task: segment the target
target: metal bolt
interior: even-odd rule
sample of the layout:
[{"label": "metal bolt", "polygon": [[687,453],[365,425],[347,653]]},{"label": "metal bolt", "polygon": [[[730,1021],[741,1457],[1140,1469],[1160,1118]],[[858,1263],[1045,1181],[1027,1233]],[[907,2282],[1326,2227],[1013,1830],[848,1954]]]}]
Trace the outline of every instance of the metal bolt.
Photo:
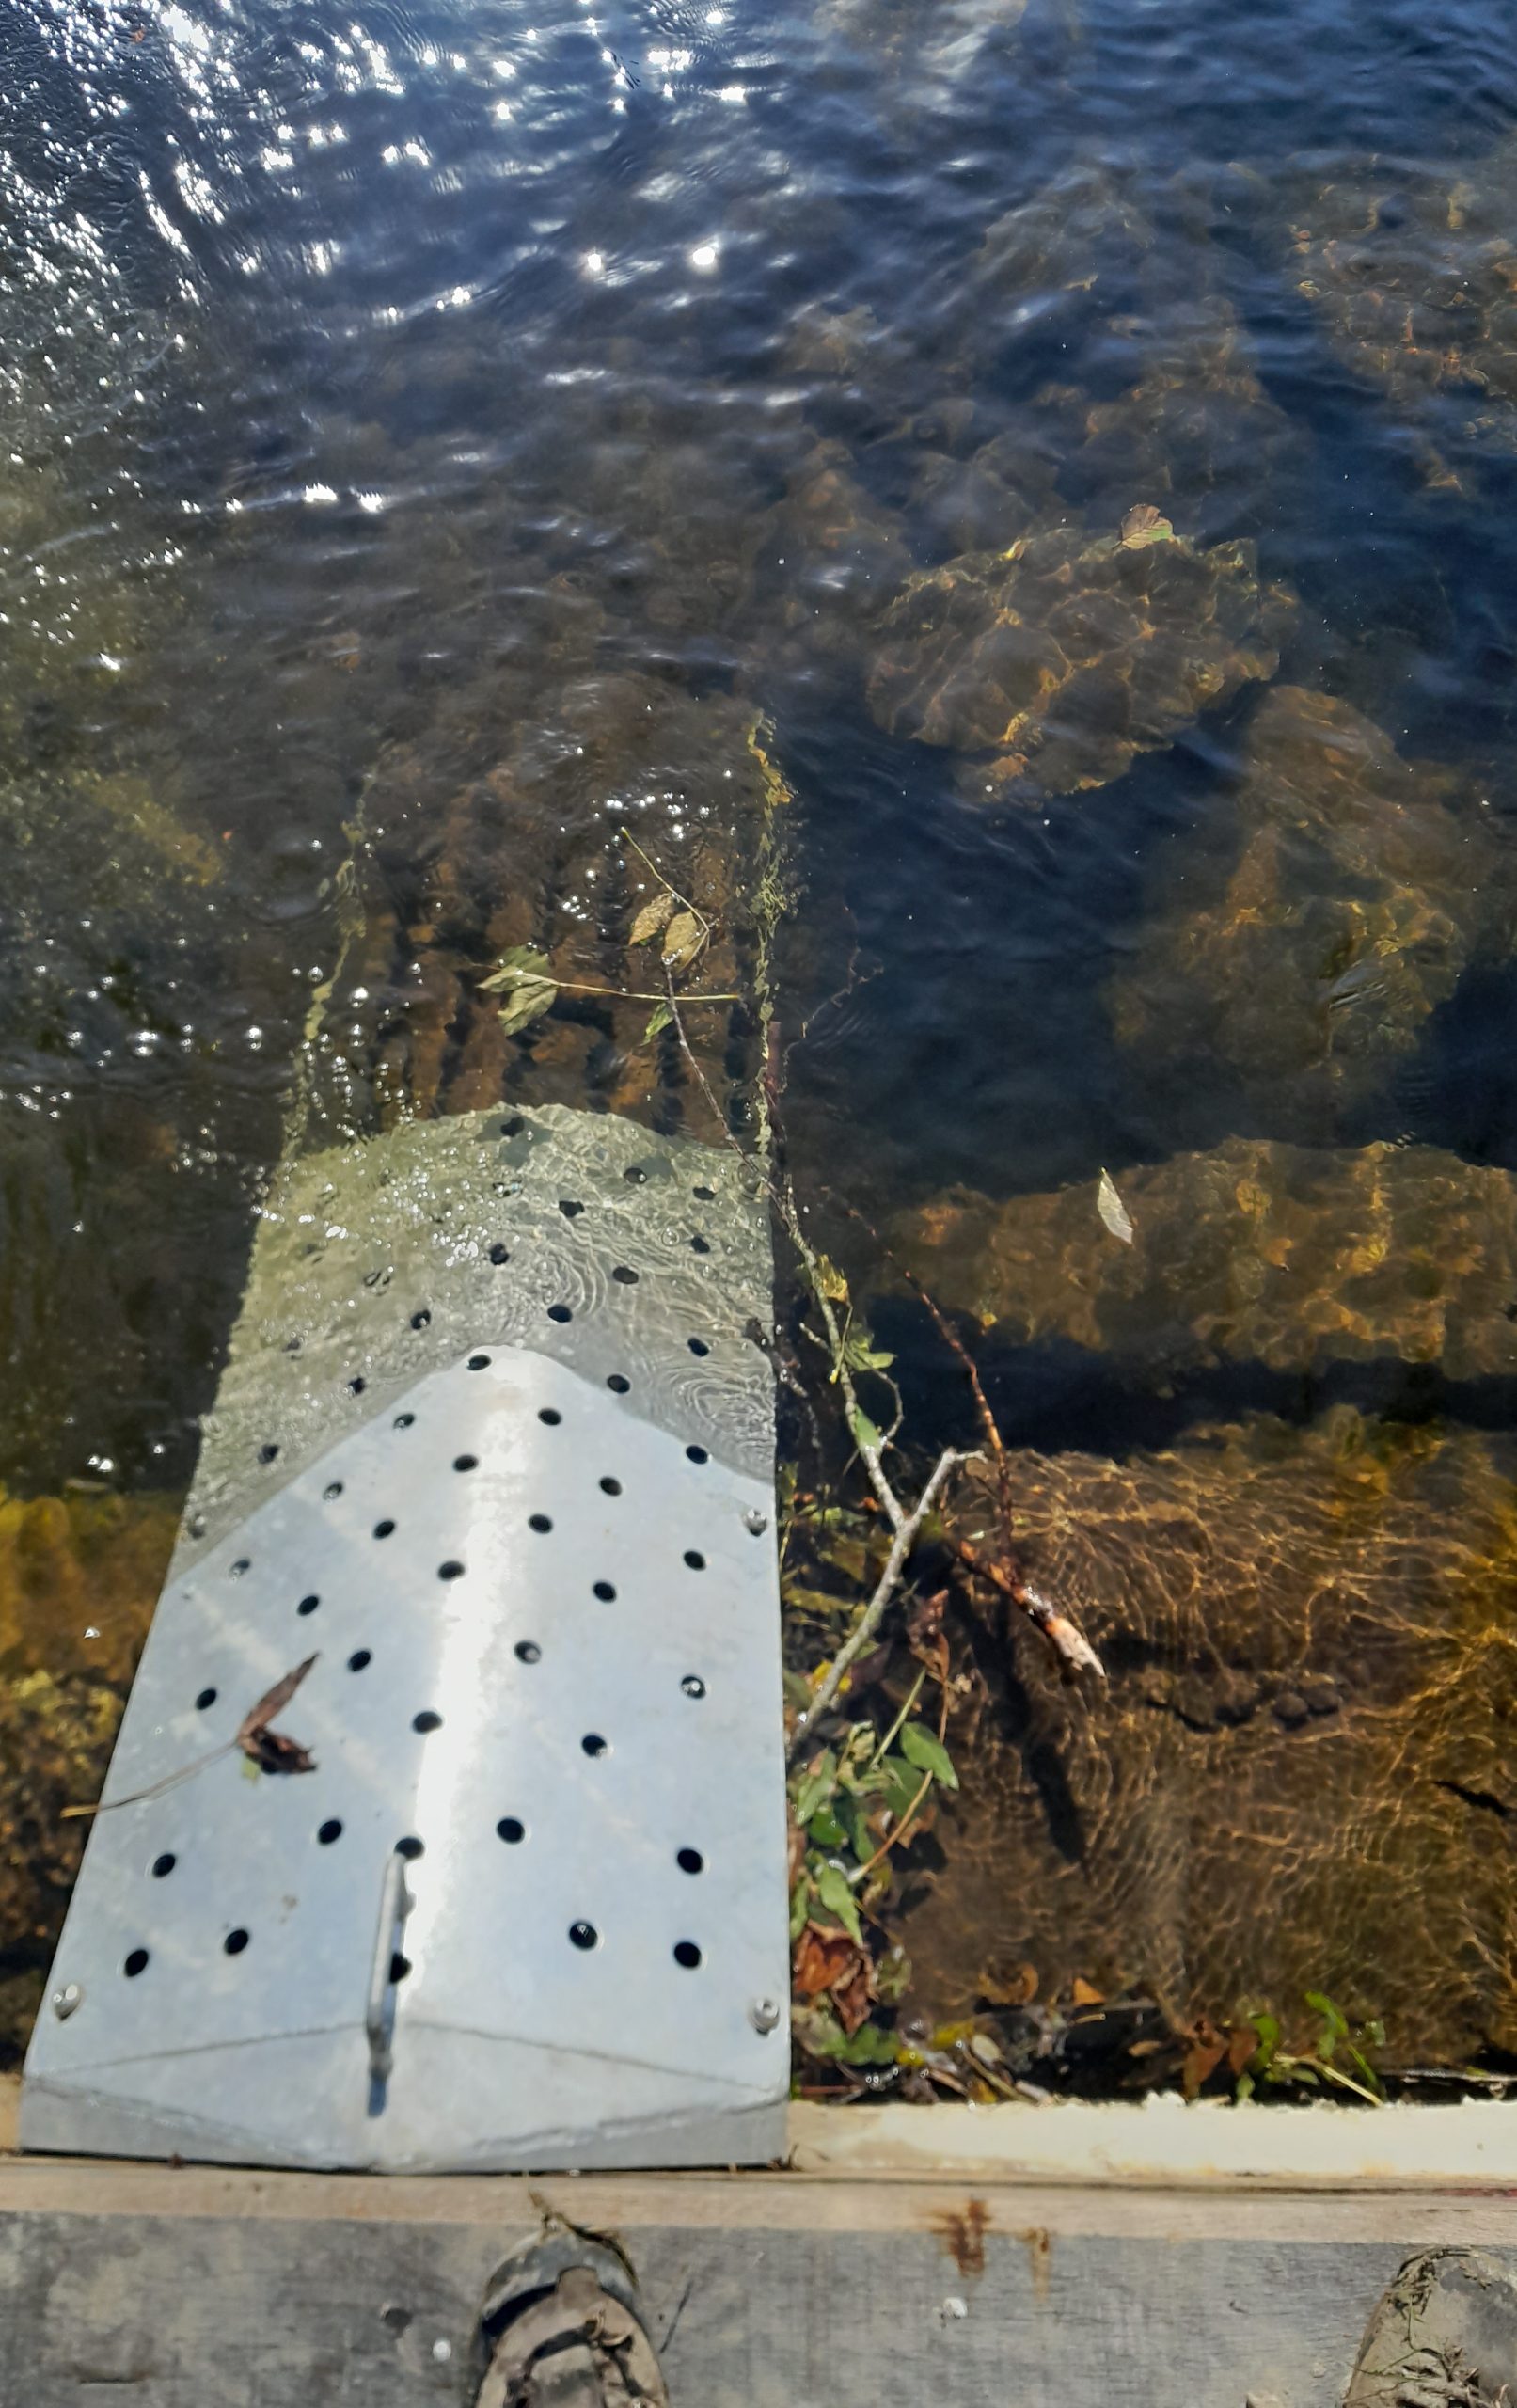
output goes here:
[{"label": "metal bolt", "polygon": [[744,1513],[742,1517],[745,1529],[753,1536],[762,1536],[768,1529],[768,1517],[757,1509],[750,1509]]},{"label": "metal bolt", "polygon": [[51,2003],[55,2017],[60,2020],[67,2020],[83,2003],[85,1993],[82,1986],[76,1982],[71,1982],[53,1993]]},{"label": "metal bolt", "polygon": [[761,2034],[771,2034],[781,2022],[782,2011],[780,2003],[767,1996],[755,1999],[750,2006],[750,2020],[755,2031]]}]

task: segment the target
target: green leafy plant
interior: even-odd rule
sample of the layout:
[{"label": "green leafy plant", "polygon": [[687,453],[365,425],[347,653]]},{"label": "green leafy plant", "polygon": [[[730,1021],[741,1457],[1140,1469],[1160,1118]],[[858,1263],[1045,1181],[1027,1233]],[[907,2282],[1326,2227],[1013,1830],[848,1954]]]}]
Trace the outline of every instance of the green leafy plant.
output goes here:
[{"label": "green leafy plant", "polygon": [[1257,2036],[1257,2046],[1236,2081],[1235,2098],[1240,2104],[1256,2095],[1260,2085],[1341,2090],[1374,2105],[1384,2103],[1384,2086],[1369,2052],[1384,2048],[1384,2026],[1377,2020],[1353,2027],[1338,2006],[1324,1992],[1314,1990],[1304,1993],[1304,2003],[1319,2020],[1315,2040],[1306,2048],[1296,2052],[1283,2047],[1280,2019],[1267,2009],[1255,2010],[1245,2019]]}]

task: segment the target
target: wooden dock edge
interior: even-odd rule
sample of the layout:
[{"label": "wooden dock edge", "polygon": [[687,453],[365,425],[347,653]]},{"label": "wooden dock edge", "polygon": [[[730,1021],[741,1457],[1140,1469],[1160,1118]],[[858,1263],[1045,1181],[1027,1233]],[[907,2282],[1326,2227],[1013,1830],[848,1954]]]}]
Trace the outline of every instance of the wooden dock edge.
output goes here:
[{"label": "wooden dock edge", "polygon": [[908,2408],[928,2394],[953,2408],[1014,2398],[1018,2408],[1337,2408],[1372,2303],[1411,2250],[1442,2244],[1484,2247],[1517,2271],[1517,2193],[1508,2132],[1517,2111],[1493,2108],[1401,2141],[1399,2110],[1335,2116],[1318,2110],[795,2108],[791,2162],[772,2169],[574,2176],[413,2177],[303,2173],[21,2155],[13,2150],[16,2084],[0,2083],[0,2408],[86,2408],[107,2394],[141,2408],[302,2408],[361,2400],[364,2408],[464,2408],[474,2393],[476,2318],[492,2270],[551,2212],[619,2239],[633,2265],[675,2408]]}]

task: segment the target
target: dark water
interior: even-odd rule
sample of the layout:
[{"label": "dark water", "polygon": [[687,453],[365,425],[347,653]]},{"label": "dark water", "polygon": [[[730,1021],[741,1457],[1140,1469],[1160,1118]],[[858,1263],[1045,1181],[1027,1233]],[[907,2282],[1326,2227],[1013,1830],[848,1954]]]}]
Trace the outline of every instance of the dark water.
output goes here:
[{"label": "dark water", "polygon": [[[1137,1301],[1043,1319],[974,1255],[941,1274],[944,1302],[980,1320],[1008,1438],[1130,1452],[1253,1404],[1299,1429],[1335,1397],[1502,1434],[1513,1418],[1507,1188],[1461,1186],[1460,1165],[1517,1172],[1513,666],[1517,666],[1517,33],[1491,0],[1217,8],[1193,0],[826,0],[791,9],[490,0],[413,7],[13,0],[0,36],[0,1473],[24,1495],[84,1477],[139,1490],[182,1482],[238,1294],[257,1196],[283,1140],[301,1032],[356,942],[340,866],[357,846],[372,970],[354,1045],[387,1045],[414,1109],[512,1091],[558,1040],[480,1063],[445,982],[570,910],[569,817],[699,815],[721,850],[721,767],[682,752],[682,707],[742,705],[794,794],[786,842],[797,899],[779,951],[791,1157],[913,1243],[949,1188],[1002,1205],[1082,1182],[1083,1220],[1033,1228],[1037,1288],[1083,1298],[1126,1270],[1093,1204],[1106,1167],[1161,1266]],[[1206,1175],[1162,1168],[1247,1140],[1254,1182],[1303,1214],[1282,1337],[1253,1330],[1223,1236],[1227,1329],[1196,1341],[1206,1277],[1172,1235],[1196,1227]],[[1344,1337],[1332,1315],[1363,1251],[1367,1148],[1452,1158],[1435,1198],[1407,1204],[1372,1307]],[[885,1304],[925,1436],[961,1409],[916,1313]],[[1054,608],[1090,594],[1090,675],[1015,670]],[[1350,1236],[1329,1238],[1291,1146],[1341,1158]],[[608,1021],[561,1075],[616,1102],[624,1040]],[[1211,685],[1192,668],[1223,585],[1244,623]],[[1122,524],[1142,504],[1167,522],[1136,605]],[[1042,529],[1044,581],[1011,592],[992,561]],[[1415,1311],[1460,1278],[1472,1339]],[[1017,688],[1021,737],[988,741],[994,697]],[[509,760],[495,813],[450,802]],[[1255,888],[1228,887],[1262,826]],[[463,936],[435,900],[467,889]]]}]

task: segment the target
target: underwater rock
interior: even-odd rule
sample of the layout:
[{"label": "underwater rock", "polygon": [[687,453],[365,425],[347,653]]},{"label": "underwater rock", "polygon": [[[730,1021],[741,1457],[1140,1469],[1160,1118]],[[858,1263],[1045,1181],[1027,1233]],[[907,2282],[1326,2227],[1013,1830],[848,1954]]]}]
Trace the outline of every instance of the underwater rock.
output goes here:
[{"label": "underwater rock", "polygon": [[40,1670],[59,1676],[87,1673],[119,1686],[130,1680],[172,1551],[180,1511],[178,1499],[165,1496],[73,1493],[21,1499],[0,1494],[0,1681]]},{"label": "underwater rock", "polygon": [[[1027,1576],[1074,1617],[1106,1663],[1109,1684],[1093,1697],[1067,1689],[1035,1636],[986,1600],[968,1617],[981,1700],[949,1733],[962,1788],[939,1809],[943,1861],[899,1929],[916,1970],[915,2004],[935,2020],[971,2010],[994,1962],[1030,1962],[1049,1997],[1081,1975],[1110,1992],[1143,1988],[1183,2022],[1205,2013],[1220,2024],[1264,2004],[1294,2022],[1305,1990],[1324,1990],[1351,2019],[1384,2018],[1387,2064],[1462,2064],[1482,2047],[1517,2048],[1517,1865],[1512,1733],[1517,1724],[1517,1451],[1509,1438],[1380,1425],[1344,1408],[1306,1431],[1264,1418],[1197,1434],[1173,1450],[1130,1458],[1010,1456],[1015,1543]],[[969,1481],[954,1514],[954,1530],[990,1545],[998,1521],[987,1488]]]},{"label": "underwater rock", "polygon": [[102,1682],[77,1676],[61,1680],[39,1670],[8,1684],[0,1681],[0,2065],[14,2061],[24,2052],[87,1835],[87,1821],[59,1819],[63,1805],[92,1800],[102,1785],[122,1707],[119,1692]]},{"label": "underwater rock", "polygon": [[1120,528],[1094,532],[1075,517],[1043,527],[1001,552],[971,553],[910,578],[880,623],[877,656],[867,691],[871,711],[888,731],[985,756],[973,788],[992,793],[1027,776],[1050,793],[1089,789],[1118,777],[1139,752],[1166,745],[1204,710],[1227,700],[1247,682],[1272,676],[1295,608],[1285,589],[1260,582],[1252,546],[1239,542],[1201,550],[1180,536],[1135,541]]},{"label": "underwater rock", "polygon": [[1131,1244],[1117,1244],[1099,1218],[1098,1180],[999,1203],[967,1190],[952,1191],[897,1225],[892,1245],[942,1307],[971,1313],[1012,1344],[1063,1341],[1148,1366],[1177,1370],[1223,1360],[1260,1362],[1276,1370],[1307,1371],[1336,1361],[1379,1358],[1438,1366],[1449,1380],[1517,1376],[1517,1176],[1430,1148],[1375,1144],[1357,1150],[1329,1150],[1236,1137],[1214,1149],[1122,1171],[1119,1196],[1134,1228]]},{"label": "underwater rock", "polygon": [[780,594],[782,621],[792,644],[799,638],[803,661],[815,653],[850,655],[860,647],[863,628],[872,625],[908,578],[913,566],[901,518],[874,499],[853,471],[852,455],[842,442],[817,441],[788,478],[785,496],[770,515],[764,549]]},{"label": "underwater rock", "polygon": [[[1319,310],[1335,348],[1350,371],[1373,384],[1428,432],[1443,431],[1508,454],[1517,452],[1517,144],[1508,143],[1461,175],[1370,160],[1362,169],[1297,195],[1289,204],[1296,287]],[[1447,472],[1432,475],[1434,484],[1458,483]]]},{"label": "underwater rock", "polygon": [[1241,832],[1241,849],[1220,892],[1209,893],[1205,863],[1188,858],[1168,872],[1169,890],[1109,994],[1117,1041],[1163,1062],[1169,1076],[1189,1057],[1228,1066],[1254,1104],[1294,1118],[1315,1102],[1370,1090],[1416,1041],[1428,1015],[1450,994],[1483,933],[1509,950],[1513,893],[1491,823],[1473,810],[1460,816],[1458,782],[1444,769],[1402,760],[1388,737],[1347,704],[1323,694],[1282,687],[1266,695],[1242,738],[1239,781],[1228,805]]},{"label": "underwater rock", "polygon": [[[448,724],[387,755],[371,785],[356,878],[352,943],[318,1038],[310,1142],[327,1142],[406,1117],[486,1107],[507,1097],[614,1109],[713,1134],[712,1113],[672,1027],[647,1035],[665,986],[658,945],[629,946],[632,920],[665,878],[711,923],[711,940],[675,986],[682,996],[740,997],[738,1004],[688,1002],[682,1015],[699,1069],[723,1103],[751,1069],[752,998],[773,893],[766,884],[776,810],[789,799],[754,707],[720,691],[699,698],[681,683],[638,672],[588,673],[547,685],[507,728],[492,717],[466,731]],[[539,950],[559,990],[550,1012],[516,1035],[501,1027],[500,998],[480,986],[504,954],[520,945]]]}]

